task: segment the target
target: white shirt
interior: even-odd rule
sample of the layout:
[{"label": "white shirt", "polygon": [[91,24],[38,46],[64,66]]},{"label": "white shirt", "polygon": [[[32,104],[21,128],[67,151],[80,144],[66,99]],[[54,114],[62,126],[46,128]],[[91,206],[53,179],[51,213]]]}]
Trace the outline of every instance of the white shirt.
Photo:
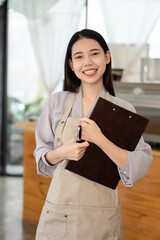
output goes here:
[{"label": "white shirt", "polygon": [[[38,174],[46,176],[53,177],[55,169],[57,165],[52,166],[48,164],[44,156],[48,151],[56,148],[55,137],[55,133],[57,126],[63,115],[65,107],[67,100],[71,93],[67,91],[62,91],[51,95],[47,100],[42,110],[39,122],[36,129],[36,148],[34,152],[34,155],[36,159],[37,166],[37,170]],[[148,144],[144,142],[143,138],[142,136],[134,151],[127,151],[128,161],[125,166],[121,169],[118,167],[119,174],[122,181],[125,186],[130,187],[132,186],[134,182],[142,178],[147,174],[150,164],[152,160],[152,152],[151,148]],[[74,103],[71,111],[69,117],[82,117],[82,93],[80,88]],[[112,102],[120,106],[133,112],[136,112],[132,104],[131,104],[126,101],[116,97],[112,97]],[[105,98],[105,92],[104,88],[92,106],[87,115],[88,119],[99,97]]]}]

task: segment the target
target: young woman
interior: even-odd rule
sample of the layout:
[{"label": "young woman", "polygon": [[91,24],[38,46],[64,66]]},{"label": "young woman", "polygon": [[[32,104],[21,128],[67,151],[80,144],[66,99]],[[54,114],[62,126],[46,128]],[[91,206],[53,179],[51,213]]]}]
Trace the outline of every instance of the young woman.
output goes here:
[{"label": "young woman", "polygon": [[[34,154],[36,159],[38,173],[45,176],[53,177],[41,215],[36,235],[36,240],[58,240],[62,239],[71,240],[123,240],[123,232],[120,201],[118,191],[118,187],[114,190],[87,179],[71,172],[65,169],[67,160],[74,161],[79,161],[85,153],[86,149],[89,147],[89,143],[94,143],[103,150],[116,165],[121,179],[124,185],[128,187],[132,186],[134,182],[144,177],[147,173],[150,164],[152,160],[152,154],[150,146],[141,138],[135,150],[131,152],[124,149],[119,148],[105,137],[95,122],[89,119],[89,117],[99,97],[105,98],[118,105],[131,111],[135,112],[134,106],[125,101],[115,97],[112,81],[111,64],[111,55],[108,47],[102,36],[93,30],[85,29],[74,34],[69,43],[67,50],[65,62],[65,74],[64,91],[53,94],[49,97],[44,106],[36,131],[36,140],[37,146]],[[76,142],[77,130],[78,124],[82,124],[82,139],[86,141],[80,143]]]}]

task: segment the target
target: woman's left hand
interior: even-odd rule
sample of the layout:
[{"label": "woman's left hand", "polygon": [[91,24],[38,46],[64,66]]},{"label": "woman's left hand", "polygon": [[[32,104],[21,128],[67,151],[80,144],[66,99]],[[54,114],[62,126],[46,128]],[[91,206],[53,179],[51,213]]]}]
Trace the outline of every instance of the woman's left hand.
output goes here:
[{"label": "woman's left hand", "polygon": [[80,118],[82,129],[82,133],[81,137],[82,139],[92,143],[96,144],[96,140],[102,133],[100,129],[96,123],[92,120],[85,117],[81,119]]}]

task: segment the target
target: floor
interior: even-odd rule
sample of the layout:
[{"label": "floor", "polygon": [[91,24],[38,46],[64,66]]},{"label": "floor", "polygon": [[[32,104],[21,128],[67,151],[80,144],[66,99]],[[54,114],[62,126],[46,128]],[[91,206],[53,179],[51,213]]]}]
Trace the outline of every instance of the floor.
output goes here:
[{"label": "floor", "polygon": [[23,197],[23,178],[21,177],[0,177],[0,240],[33,240],[35,239],[35,235],[36,227],[22,220]]}]

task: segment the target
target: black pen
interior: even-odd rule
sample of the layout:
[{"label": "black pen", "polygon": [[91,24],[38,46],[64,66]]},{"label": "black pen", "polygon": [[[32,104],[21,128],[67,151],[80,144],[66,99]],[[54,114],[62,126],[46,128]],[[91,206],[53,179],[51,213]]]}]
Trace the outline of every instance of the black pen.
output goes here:
[{"label": "black pen", "polygon": [[77,131],[77,143],[81,143],[85,141],[81,139],[82,127],[83,126],[79,125]]}]

